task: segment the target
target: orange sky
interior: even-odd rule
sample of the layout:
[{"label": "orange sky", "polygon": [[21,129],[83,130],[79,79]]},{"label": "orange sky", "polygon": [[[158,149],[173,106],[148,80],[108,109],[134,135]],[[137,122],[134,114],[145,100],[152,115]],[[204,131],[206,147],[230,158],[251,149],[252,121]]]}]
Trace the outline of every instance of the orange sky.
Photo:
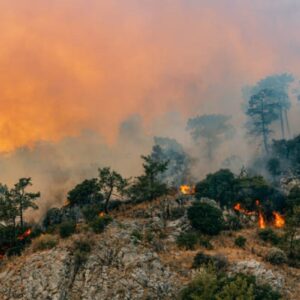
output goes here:
[{"label": "orange sky", "polygon": [[66,136],[75,136],[87,128],[97,131],[109,141],[113,140],[122,121],[134,114],[141,114],[146,124],[169,111],[178,111],[186,116],[197,113],[223,109],[228,113],[230,107],[239,107],[241,87],[273,72],[298,72],[300,39],[298,32],[300,8],[296,1],[251,1],[246,6],[245,1],[231,0],[226,1],[164,0],[25,0],[0,0],[0,151],[10,151],[20,146],[31,145],[38,140],[57,141]]}]

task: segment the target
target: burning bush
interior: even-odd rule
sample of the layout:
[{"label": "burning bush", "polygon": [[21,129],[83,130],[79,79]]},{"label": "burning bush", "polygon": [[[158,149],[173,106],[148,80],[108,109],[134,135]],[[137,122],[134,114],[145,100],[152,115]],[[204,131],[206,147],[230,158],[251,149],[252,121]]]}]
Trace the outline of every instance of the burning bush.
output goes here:
[{"label": "burning bush", "polygon": [[199,231],[204,234],[213,235],[217,235],[224,227],[224,222],[223,215],[221,210],[213,206],[206,203],[199,202],[195,202],[188,210],[188,217],[190,221],[193,228]]},{"label": "burning bush", "polygon": [[272,264],[276,265],[280,265],[286,263],[287,261],[287,257],[285,253],[285,252],[280,249],[276,248],[271,248],[266,256],[266,260]]}]

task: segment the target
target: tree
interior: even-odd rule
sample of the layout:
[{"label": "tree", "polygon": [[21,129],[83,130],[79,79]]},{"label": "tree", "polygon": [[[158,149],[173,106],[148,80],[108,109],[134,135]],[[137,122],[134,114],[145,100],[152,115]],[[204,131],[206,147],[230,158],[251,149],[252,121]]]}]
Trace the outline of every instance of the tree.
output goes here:
[{"label": "tree", "polygon": [[21,178],[11,191],[11,194],[13,198],[13,200],[17,207],[20,219],[20,225],[22,229],[24,226],[24,211],[28,209],[29,208],[38,209],[38,206],[33,202],[40,197],[40,193],[39,192],[35,193],[26,192],[27,188],[32,185],[31,178]]},{"label": "tree", "polygon": [[160,177],[167,169],[168,161],[164,161],[158,160],[149,155],[150,156],[141,156],[144,161],[143,166],[144,170],[144,174],[135,178],[135,181],[129,190],[129,193],[134,200],[139,201],[144,201],[144,200],[148,201],[153,200],[157,198],[166,194],[168,190],[167,185],[161,181]]},{"label": "tree", "polygon": [[105,203],[104,204],[104,209],[105,213],[108,213],[108,209],[109,201],[111,200],[112,196],[114,196],[118,197],[124,195],[126,191],[126,187],[128,186],[128,180],[124,179],[120,174],[115,171],[114,171],[107,167],[104,167],[99,169],[99,184],[100,190],[104,198]]},{"label": "tree", "polygon": [[209,160],[213,160],[214,153],[217,147],[226,140],[232,138],[235,131],[233,126],[229,122],[231,118],[230,116],[211,114],[213,115],[206,115],[198,116],[194,118],[188,120],[187,129],[190,133],[195,142],[201,142],[201,140],[205,140],[207,151],[207,156]]},{"label": "tree", "polygon": [[0,221],[3,221],[6,225],[10,225],[14,227],[15,229],[16,225],[16,219],[18,216],[18,210],[15,202],[10,191],[7,186],[0,184]]},{"label": "tree", "polygon": [[223,217],[222,212],[219,208],[213,206],[207,203],[196,201],[188,210],[188,217],[190,221],[193,228],[205,234],[212,235],[216,235],[223,229],[224,225],[224,221]]},{"label": "tree", "polygon": [[230,170],[226,169],[222,169],[217,172],[212,174],[207,175],[207,177],[202,181],[196,184],[195,190],[197,199],[202,199],[200,198],[205,197],[216,200],[222,207],[227,205],[231,205],[234,200],[234,190],[235,176]]},{"label": "tree", "polygon": [[101,194],[100,187],[98,180],[98,179],[94,178],[93,179],[85,180],[81,183],[75,186],[75,188],[71,190],[68,194],[68,199],[70,206],[72,206],[77,205],[81,207],[81,206],[93,204],[103,201],[103,195]]},{"label": "tree", "polygon": [[191,177],[189,172],[190,168],[191,160],[187,153],[184,150],[181,144],[180,144],[174,139],[167,138],[161,137],[154,137],[155,146],[153,146],[151,155],[154,160],[161,161],[169,161],[166,171],[160,175],[161,179],[166,183],[171,184],[175,186],[179,186],[189,178]]},{"label": "tree", "polygon": [[296,241],[296,237],[299,233],[300,229],[300,206],[295,206],[292,211],[290,211],[287,215],[286,220],[285,231],[288,244],[288,250],[289,256],[290,258],[294,258],[297,252],[299,257],[299,248],[296,252],[295,249]]},{"label": "tree", "polygon": [[287,200],[287,207],[290,213],[293,214],[294,212],[295,207],[300,207],[300,187],[298,186],[294,186],[289,193]]},{"label": "tree", "polygon": [[272,176],[274,180],[276,176],[280,175],[281,171],[281,167],[280,160],[277,158],[272,158],[268,160],[267,165],[267,169]]},{"label": "tree", "polygon": [[263,141],[265,152],[269,154],[269,137],[272,132],[270,128],[271,123],[278,118],[277,105],[273,100],[274,94],[272,90],[265,89],[260,91],[256,94],[251,97],[249,101],[248,108],[246,113],[249,119],[248,126],[248,133],[253,136],[261,136]]}]

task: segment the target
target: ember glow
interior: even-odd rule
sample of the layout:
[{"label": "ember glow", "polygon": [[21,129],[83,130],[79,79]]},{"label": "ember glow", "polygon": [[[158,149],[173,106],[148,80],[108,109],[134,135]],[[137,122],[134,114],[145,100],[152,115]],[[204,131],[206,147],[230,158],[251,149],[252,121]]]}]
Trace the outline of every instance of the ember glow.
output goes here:
[{"label": "ember glow", "polygon": [[99,215],[99,217],[103,218],[105,215],[105,213],[104,212],[100,212]]},{"label": "ember glow", "polygon": [[191,195],[195,194],[195,187],[194,187],[187,185],[182,185],[180,188],[181,193],[185,195]]},{"label": "ember glow", "polygon": [[25,238],[30,236],[32,232],[32,231],[33,230],[29,229],[27,230],[26,230],[23,234],[18,236],[18,240],[24,240]]}]

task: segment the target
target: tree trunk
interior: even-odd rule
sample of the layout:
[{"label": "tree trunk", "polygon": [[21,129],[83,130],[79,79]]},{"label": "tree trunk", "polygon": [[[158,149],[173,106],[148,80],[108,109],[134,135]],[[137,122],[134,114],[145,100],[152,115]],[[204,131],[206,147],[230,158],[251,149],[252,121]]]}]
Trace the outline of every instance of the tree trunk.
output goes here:
[{"label": "tree trunk", "polygon": [[290,126],[289,123],[287,110],[285,108],[284,113],[286,125],[288,136],[288,138],[291,138]]},{"label": "tree trunk", "polygon": [[280,109],[280,119],[281,131],[282,139],[285,139],[285,130],[284,126],[283,113],[281,106]]},{"label": "tree trunk", "polygon": [[113,187],[111,187],[111,188],[105,202],[104,210],[107,215],[109,213],[108,208],[109,202],[113,191]]}]

